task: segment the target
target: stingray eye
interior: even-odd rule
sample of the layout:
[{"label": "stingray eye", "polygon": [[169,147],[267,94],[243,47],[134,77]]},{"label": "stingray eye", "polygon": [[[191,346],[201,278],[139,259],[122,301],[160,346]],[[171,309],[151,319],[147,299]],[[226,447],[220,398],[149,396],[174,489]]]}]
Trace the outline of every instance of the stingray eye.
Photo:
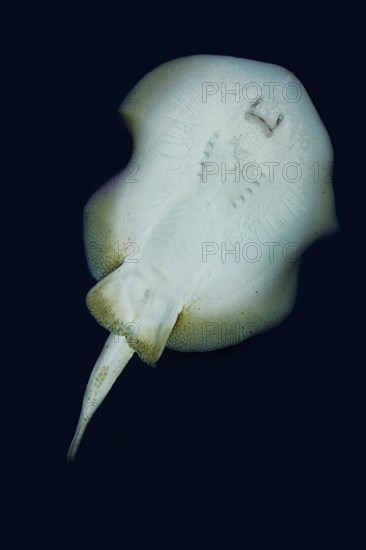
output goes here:
[{"label": "stingray eye", "polygon": [[[67,457],[73,461],[88,422],[134,353],[149,365],[155,365],[166,347],[181,351],[207,351],[236,344],[277,324],[290,313],[295,298],[300,254],[314,241],[337,228],[331,180],[317,177],[313,167],[326,165],[331,176],[333,155],[329,137],[310,99],[298,80],[285,69],[271,64],[220,56],[193,56],[169,62],[152,71],[136,85],[119,108],[133,137],[134,151],[129,165],[91,197],[84,210],[84,235],[88,265],[97,282],[87,295],[87,306],[94,317],[110,334],[89,379],[76,432]],[[256,97],[247,102],[248,82],[255,86]],[[289,96],[289,89],[297,93]]]}]

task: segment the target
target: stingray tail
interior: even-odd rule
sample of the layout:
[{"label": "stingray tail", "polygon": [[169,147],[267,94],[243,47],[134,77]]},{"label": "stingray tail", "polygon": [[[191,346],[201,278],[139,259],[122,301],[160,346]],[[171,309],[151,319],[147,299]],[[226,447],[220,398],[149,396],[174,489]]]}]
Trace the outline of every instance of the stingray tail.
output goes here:
[{"label": "stingray tail", "polygon": [[67,462],[73,462],[76,456],[82,438],[91,418],[110,390],[116,380],[133,355],[134,351],[128,344],[125,338],[114,334],[110,334],[98,359],[90,376],[84,395],[81,412],[74,437],[68,450],[67,457]]}]

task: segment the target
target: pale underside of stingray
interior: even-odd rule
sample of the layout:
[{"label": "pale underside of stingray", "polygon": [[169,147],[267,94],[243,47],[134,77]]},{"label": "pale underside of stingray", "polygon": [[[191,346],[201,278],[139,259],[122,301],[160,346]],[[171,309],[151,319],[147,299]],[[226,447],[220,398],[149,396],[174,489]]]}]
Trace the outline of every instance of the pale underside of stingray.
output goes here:
[{"label": "pale underside of stingray", "polygon": [[294,74],[276,65],[222,56],[197,55],[168,62],[149,73],[133,89],[121,105],[120,111],[133,138],[134,148],[130,163],[121,173],[94,194],[85,207],[84,218],[85,245],[89,268],[98,282],[87,295],[87,306],[97,321],[111,333],[93,370],[85,394],[78,426],[68,454],[69,461],[74,458],[88,422],[134,353],[151,365],[156,364],[165,347],[181,351],[208,351],[238,343],[277,324],[290,313],[295,298],[300,255],[315,240],[336,230],[337,224],[331,179],[333,155],[329,137],[306,91]]}]

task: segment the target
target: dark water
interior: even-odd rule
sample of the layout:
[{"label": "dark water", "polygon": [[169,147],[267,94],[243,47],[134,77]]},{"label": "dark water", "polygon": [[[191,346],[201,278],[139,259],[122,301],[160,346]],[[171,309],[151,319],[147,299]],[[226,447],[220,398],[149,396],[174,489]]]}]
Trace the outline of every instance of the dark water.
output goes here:
[{"label": "dark water", "polygon": [[[4,548],[362,548],[364,475],[363,372],[362,326],[364,321],[363,276],[364,153],[362,107],[365,89],[361,64],[361,15],[355,5],[323,11],[318,4],[264,4],[138,5],[107,2],[70,5],[49,3],[2,5],[2,107],[6,142],[2,157],[2,365],[2,460],[2,540]],[[107,335],[87,312],[84,296],[94,282],[87,269],[82,242],[82,208],[93,191],[128,164],[133,143],[116,110],[124,96],[143,75],[166,60],[196,53],[224,54],[278,63],[293,71],[305,85],[331,137],[335,152],[335,194],[341,232],[312,246],[302,261],[298,300],[290,317],[275,329],[232,348],[204,354],[181,354],[166,349],[155,370],[134,357],[91,423],[74,466],[67,465],[65,457],[76,423],[86,381]]]}]

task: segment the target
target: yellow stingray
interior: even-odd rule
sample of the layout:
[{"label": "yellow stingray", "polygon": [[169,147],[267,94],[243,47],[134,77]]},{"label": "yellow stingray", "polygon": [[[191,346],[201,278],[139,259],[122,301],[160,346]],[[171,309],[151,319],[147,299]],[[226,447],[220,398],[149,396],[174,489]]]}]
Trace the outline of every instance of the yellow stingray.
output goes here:
[{"label": "yellow stingray", "polygon": [[93,370],[85,393],[79,423],[68,453],[68,460],[73,460],[89,420],[135,351],[147,364],[155,365],[165,347],[181,351],[208,351],[236,344],[281,322],[290,313],[296,294],[299,261],[302,253],[315,240],[338,229],[331,181],[333,154],[329,137],[306,91],[294,74],[277,65],[223,56],[198,55],[167,62],[149,73],[134,87],[121,106],[120,111],[133,137],[134,147],[130,165],[93,195],[85,207],[84,220],[86,254],[91,272],[98,282],[87,295],[88,308],[97,321],[111,333]]}]

